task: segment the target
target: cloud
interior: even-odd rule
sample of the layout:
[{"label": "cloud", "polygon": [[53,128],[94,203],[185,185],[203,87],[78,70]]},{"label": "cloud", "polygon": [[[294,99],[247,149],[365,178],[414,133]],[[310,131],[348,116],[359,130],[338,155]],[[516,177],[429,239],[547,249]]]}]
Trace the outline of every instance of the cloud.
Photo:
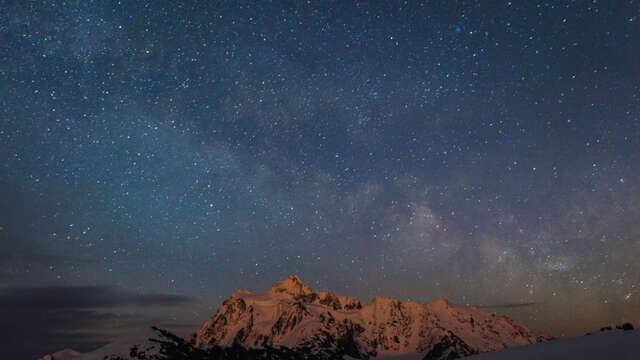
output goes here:
[{"label": "cloud", "polygon": [[20,288],[19,287],[0,289],[0,352],[9,358],[35,358],[68,347],[81,351],[89,351],[110,342],[106,335],[108,328],[125,324],[134,325],[148,325],[144,317],[136,315],[122,314],[121,307],[180,306],[192,300],[186,296],[154,293],[142,294],[125,291],[116,287],[100,286],[49,287]]},{"label": "cloud", "polygon": [[480,308],[489,309],[502,309],[519,308],[523,308],[535,306],[539,305],[541,303],[535,302],[526,302],[524,303],[506,303],[487,305],[479,306]]},{"label": "cloud", "polygon": [[124,291],[114,287],[99,286],[52,287],[18,288],[0,290],[0,306],[4,307],[36,309],[76,309],[109,308],[121,306],[174,306],[189,302],[189,298],[184,296],[152,293],[148,294],[137,294]]}]

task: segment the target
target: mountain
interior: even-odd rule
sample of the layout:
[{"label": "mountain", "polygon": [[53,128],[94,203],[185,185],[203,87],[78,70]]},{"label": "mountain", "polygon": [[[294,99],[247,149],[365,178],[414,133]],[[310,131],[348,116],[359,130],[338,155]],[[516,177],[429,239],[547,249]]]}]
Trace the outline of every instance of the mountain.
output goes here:
[{"label": "mountain", "polygon": [[305,285],[297,276],[293,275],[276,284],[266,293],[254,293],[244,290],[238,291],[226,300],[211,319],[204,324],[197,333],[196,347],[241,345],[248,348],[283,347],[319,358],[338,358],[349,357],[361,359],[401,356],[408,358],[435,360],[456,358],[510,347],[535,343],[549,339],[506,317],[493,314],[479,308],[456,305],[444,299],[425,304],[399,301],[391,298],[375,297],[372,302],[364,303],[357,299],[314,290]]},{"label": "mountain", "polygon": [[39,360],[70,360],[80,358],[81,354],[71,349],[65,349],[54,353],[46,355]]}]

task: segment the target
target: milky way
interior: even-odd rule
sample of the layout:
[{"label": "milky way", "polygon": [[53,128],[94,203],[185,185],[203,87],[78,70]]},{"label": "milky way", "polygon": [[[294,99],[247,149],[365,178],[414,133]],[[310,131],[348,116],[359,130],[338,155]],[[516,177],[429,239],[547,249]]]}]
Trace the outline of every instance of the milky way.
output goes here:
[{"label": "milky way", "polygon": [[294,272],[312,287],[369,300],[374,294],[424,302],[446,297],[457,303],[485,306],[553,335],[579,334],[610,323],[640,320],[640,226],[640,61],[640,3],[631,1],[533,1],[353,2],[349,1],[199,2],[0,2],[0,285],[8,292],[19,286],[52,288],[74,286],[115,288],[130,292],[189,296],[198,310],[175,316],[177,322],[197,324],[212,315],[221,300],[240,287],[259,291]]}]

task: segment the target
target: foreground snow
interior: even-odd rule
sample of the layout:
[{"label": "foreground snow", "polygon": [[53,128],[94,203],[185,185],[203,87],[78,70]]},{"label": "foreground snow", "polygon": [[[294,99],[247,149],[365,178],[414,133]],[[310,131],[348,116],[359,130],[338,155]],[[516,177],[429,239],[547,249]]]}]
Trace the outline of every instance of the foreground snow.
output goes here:
[{"label": "foreground snow", "polygon": [[103,360],[105,357],[113,355],[118,355],[126,357],[130,352],[131,347],[134,345],[151,345],[148,340],[148,339],[157,335],[150,328],[146,327],[141,329],[136,333],[116,340],[91,352],[81,354],[76,360]]},{"label": "foreground snow", "polygon": [[549,360],[562,360],[573,359],[594,360],[598,359],[633,360],[640,359],[640,330],[626,331],[617,331],[599,332],[591,335],[567,339],[562,339],[519,347],[509,348],[503,350],[472,356],[467,359],[471,360],[536,360],[540,359]]},{"label": "foreground snow", "polygon": [[81,355],[80,353],[75,351],[76,350],[69,349],[65,349],[54,353],[46,355],[39,360],[72,360],[78,359]]}]

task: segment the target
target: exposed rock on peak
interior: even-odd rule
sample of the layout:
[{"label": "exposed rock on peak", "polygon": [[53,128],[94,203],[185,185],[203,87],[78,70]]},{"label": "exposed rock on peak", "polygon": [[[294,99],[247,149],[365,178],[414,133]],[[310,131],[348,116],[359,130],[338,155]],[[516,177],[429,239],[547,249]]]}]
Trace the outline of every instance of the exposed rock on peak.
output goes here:
[{"label": "exposed rock on peak", "polygon": [[270,290],[270,292],[275,293],[283,293],[291,295],[295,297],[307,295],[315,292],[300,280],[298,276],[294,275],[290,275],[284,280],[280,281],[273,286]]},{"label": "exposed rock on peak", "polygon": [[449,300],[443,297],[433,302],[434,305],[439,305],[445,307],[450,307],[452,304]]}]

